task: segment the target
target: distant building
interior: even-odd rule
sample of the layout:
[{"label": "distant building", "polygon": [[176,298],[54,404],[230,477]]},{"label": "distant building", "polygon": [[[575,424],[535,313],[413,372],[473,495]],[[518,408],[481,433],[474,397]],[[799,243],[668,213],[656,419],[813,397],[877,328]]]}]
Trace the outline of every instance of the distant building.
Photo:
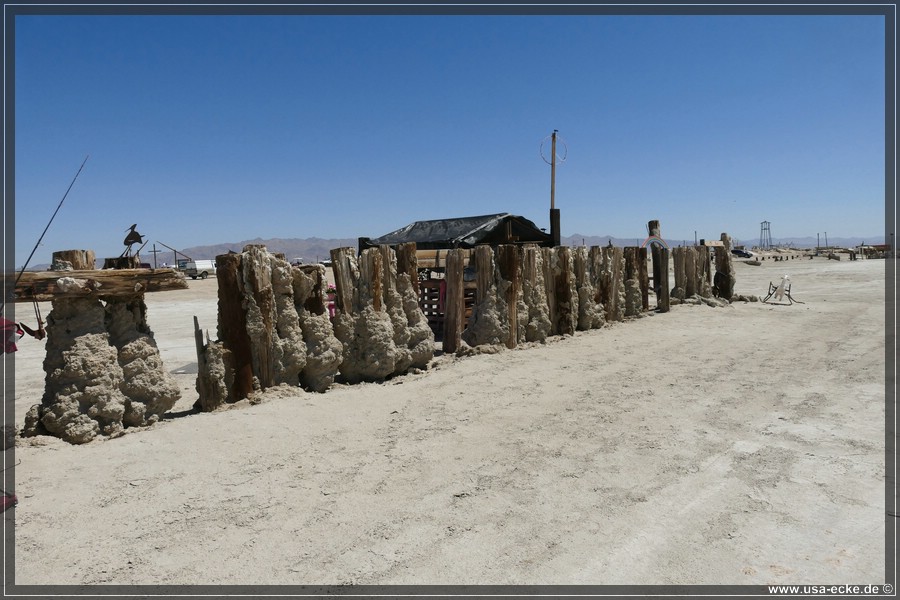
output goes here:
[{"label": "distant building", "polygon": [[359,237],[359,250],[387,245],[415,242],[418,250],[464,248],[472,248],[478,244],[488,244],[492,245],[533,243],[542,246],[552,246],[551,235],[538,228],[533,222],[523,217],[505,213],[489,215],[413,222],[402,228],[376,238]]}]

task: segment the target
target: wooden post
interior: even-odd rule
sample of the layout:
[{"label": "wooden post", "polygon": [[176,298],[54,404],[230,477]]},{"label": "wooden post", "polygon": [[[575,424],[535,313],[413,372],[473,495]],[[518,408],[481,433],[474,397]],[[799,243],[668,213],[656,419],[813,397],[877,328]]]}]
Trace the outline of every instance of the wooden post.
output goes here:
[{"label": "wooden post", "polygon": [[231,354],[233,362],[235,380],[232,395],[236,401],[245,398],[253,391],[253,375],[250,339],[246,327],[246,317],[243,305],[244,292],[241,271],[242,254],[224,254],[216,257],[218,288],[218,321],[219,337]]},{"label": "wooden post", "polygon": [[336,289],[335,300],[335,305],[338,311],[351,315],[354,311],[354,304],[353,300],[355,288],[353,273],[353,262],[355,262],[355,252],[353,248],[347,247],[344,248],[332,249],[330,253],[332,260],[332,267],[335,278],[335,285]]},{"label": "wooden post", "polygon": [[[668,259],[668,249],[657,245],[652,245],[651,252],[653,263],[653,273],[654,287],[657,298],[657,309],[661,312],[668,312],[670,307],[669,296]],[[660,224],[658,220],[651,220],[648,225],[650,236],[661,237]]]},{"label": "wooden post", "polygon": [[105,258],[103,269],[135,269],[140,267],[139,257],[135,256],[127,256],[123,257]]},{"label": "wooden post", "polygon": [[639,266],[639,281],[641,289],[642,301],[642,306],[644,311],[649,310],[649,290],[648,259],[647,247],[641,247],[638,252]]},{"label": "wooden post", "polygon": [[624,316],[624,307],[622,303],[624,294],[624,271],[622,266],[623,258],[623,248],[612,246],[601,247],[602,266],[599,279],[600,289],[600,300],[604,307],[604,312],[607,322],[621,321]]},{"label": "wooden post", "polygon": [[[624,272],[624,279],[626,299],[625,308],[625,316],[633,316],[638,314],[643,310],[642,291],[640,284],[640,247],[624,247],[623,252],[625,265]],[[638,295],[633,295],[632,290],[636,291]],[[640,301],[636,296],[640,295]],[[637,286],[633,288],[629,286]]]},{"label": "wooden post", "polygon": [[396,249],[397,261],[397,270],[398,274],[405,273],[409,276],[412,287],[418,299],[420,296],[420,292],[418,274],[417,248],[414,241],[397,245]]},{"label": "wooden post", "polygon": [[698,247],[697,268],[697,293],[703,297],[711,297],[711,271],[709,247],[704,245]]},{"label": "wooden post", "polygon": [[497,250],[497,260],[500,277],[509,283],[505,294],[508,310],[509,334],[506,346],[511,349],[517,347],[518,325],[518,302],[521,291],[521,274],[519,249],[513,245],[500,245]]},{"label": "wooden post", "polygon": [[541,249],[543,256],[543,267],[544,283],[547,299],[548,315],[550,323],[550,329],[547,335],[559,335],[559,323],[557,315],[557,303],[555,277],[553,265],[558,261],[558,247],[549,248],[545,247]]},{"label": "wooden post", "polygon": [[572,291],[573,287],[573,264],[570,247],[561,246],[556,249],[558,260],[558,270],[555,274],[554,280],[556,308],[556,329],[559,335],[573,335],[577,327],[577,297],[573,297]]},{"label": "wooden post", "polygon": [[731,253],[731,239],[726,232],[721,234],[722,246],[715,247],[716,276],[715,295],[720,298],[730,301],[734,291],[735,278]]},{"label": "wooden post", "polygon": [[465,266],[466,254],[464,250],[458,249],[448,250],[445,273],[446,295],[444,309],[445,314],[443,338],[442,345],[444,353],[454,353],[460,348],[461,336],[464,326],[464,288],[463,273]]},{"label": "wooden post", "polygon": [[623,251],[625,263],[625,269],[624,278],[626,281],[630,279],[639,279],[639,247],[624,247]]},{"label": "wooden post", "polygon": [[491,290],[494,285],[494,269],[493,250],[490,245],[483,244],[475,247],[474,252],[476,279],[476,305],[480,305],[485,301],[485,297]]},{"label": "wooden post", "polygon": [[660,266],[660,285],[659,289],[660,293],[657,300],[657,307],[660,312],[668,312],[670,308],[669,269],[668,270],[669,253],[669,249],[664,247],[658,247],[654,249],[659,258]]},{"label": "wooden post", "polygon": [[314,315],[323,315],[326,311],[326,282],[324,266],[318,264],[293,266],[293,268],[298,269],[313,280],[313,287],[303,304],[304,309]]},{"label": "wooden post", "polygon": [[[384,265],[383,256],[379,247],[365,249],[358,258],[360,284],[362,289],[367,289],[375,312],[384,312],[384,282],[383,277]],[[362,293],[358,300],[361,308],[367,300]]]},{"label": "wooden post", "polygon": [[52,264],[56,265],[61,262],[65,261],[71,264],[73,270],[96,270],[96,260],[94,250],[65,250],[63,251],[56,251],[52,253]]},{"label": "wooden post", "polygon": [[689,248],[682,247],[672,248],[672,252],[674,267],[674,289],[679,293],[679,298],[683,300],[686,296],[685,290],[686,288],[686,255]]},{"label": "wooden post", "polygon": [[250,287],[249,291],[261,313],[263,329],[251,341],[251,348],[255,349],[259,361],[257,376],[261,389],[266,389],[274,386],[275,374],[274,356],[272,352],[276,335],[274,330],[275,324],[275,302],[271,279],[271,269],[266,248],[261,245],[247,245],[244,249],[244,258],[241,263],[247,281]]},{"label": "wooden post", "polygon": [[684,289],[686,298],[697,294],[697,260],[698,252],[697,247],[686,247],[684,254]]}]

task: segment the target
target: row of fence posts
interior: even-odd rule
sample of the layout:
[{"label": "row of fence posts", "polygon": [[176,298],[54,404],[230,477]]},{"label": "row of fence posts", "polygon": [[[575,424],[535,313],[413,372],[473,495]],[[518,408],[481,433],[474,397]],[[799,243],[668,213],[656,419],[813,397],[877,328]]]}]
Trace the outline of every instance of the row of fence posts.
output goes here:
[{"label": "row of fence posts", "polygon": [[[330,320],[325,307],[326,276],[322,265],[291,267],[281,255],[273,255],[260,246],[248,246],[243,253],[217,256],[219,287],[218,341],[205,341],[195,321],[199,371],[198,377],[199,407],[205,410],[246,397],[252,392],[288,382],[324,392],[339,372],[347,382],[375,381],[416,368],[424,368],[434,355],[434,337],[419,303],[419,282],[415,243],[366,249],[358,255],[353,247],[331,250],[335,287],[335,316]],[[543,247],[528,245],[477,246],[473,251],[458,249],[446,252],[443,347],[445,354],[483,345],[514,347],[526,342],[544,342],[548,336],[569,335],[649,311],[648,250],[644,247]],[[734,280],[728,242],[716,250],[716,285],[711,281],[709,247],[674,248],[675,296],[682,299],[690,295],[731,297]],[[656,310],[666,313],[670,304],[668,248],[654,246],[652,251]],[[465,315],[464,272],[473,267],[478,287],[470,318]]]}]

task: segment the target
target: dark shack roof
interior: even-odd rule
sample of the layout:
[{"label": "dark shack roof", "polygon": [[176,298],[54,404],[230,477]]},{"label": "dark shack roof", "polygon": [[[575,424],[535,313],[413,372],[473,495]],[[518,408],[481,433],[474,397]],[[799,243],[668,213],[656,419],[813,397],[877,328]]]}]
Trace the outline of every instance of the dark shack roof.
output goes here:
[{"label": "dark shack roof", "polygon": [[470,248],[478,244],[535,243],[549,246],[552,237],[538,228],[533,222],[523,217],[504,213],[488,215],[423,221],[418,221],[377,238],[365,239],[368,247],[414,242],[421,249]]}]

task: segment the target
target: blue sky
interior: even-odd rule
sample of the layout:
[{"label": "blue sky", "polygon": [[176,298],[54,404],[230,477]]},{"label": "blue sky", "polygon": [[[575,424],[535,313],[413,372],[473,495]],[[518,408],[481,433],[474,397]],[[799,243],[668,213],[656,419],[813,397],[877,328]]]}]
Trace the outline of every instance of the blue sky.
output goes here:
[{"label": "blue sky", "polygon": [[556,128],[567,149],[567,160],[557,168],[556,203],[561,210],[562,234],[645,237],[647,220],[660,219],[664,238],[716,238],[725,230],[738,239],[759,240],[760,221],[769,220],[772,236],[872,236],[884,233],[884,18],[879,16],[212,16],[21,16],[16,17],[15,63],[16,265],[27,257],[86,154],[91,156],[31,263],[49,262],[53,250],[90,248],[101,258],[120,254],[126,228],[133,223],[151,240],[179,248],[257,238],[378,236],[416,220],[512,212],[548,228],[550,167],[540,158],[540,143]]}]

